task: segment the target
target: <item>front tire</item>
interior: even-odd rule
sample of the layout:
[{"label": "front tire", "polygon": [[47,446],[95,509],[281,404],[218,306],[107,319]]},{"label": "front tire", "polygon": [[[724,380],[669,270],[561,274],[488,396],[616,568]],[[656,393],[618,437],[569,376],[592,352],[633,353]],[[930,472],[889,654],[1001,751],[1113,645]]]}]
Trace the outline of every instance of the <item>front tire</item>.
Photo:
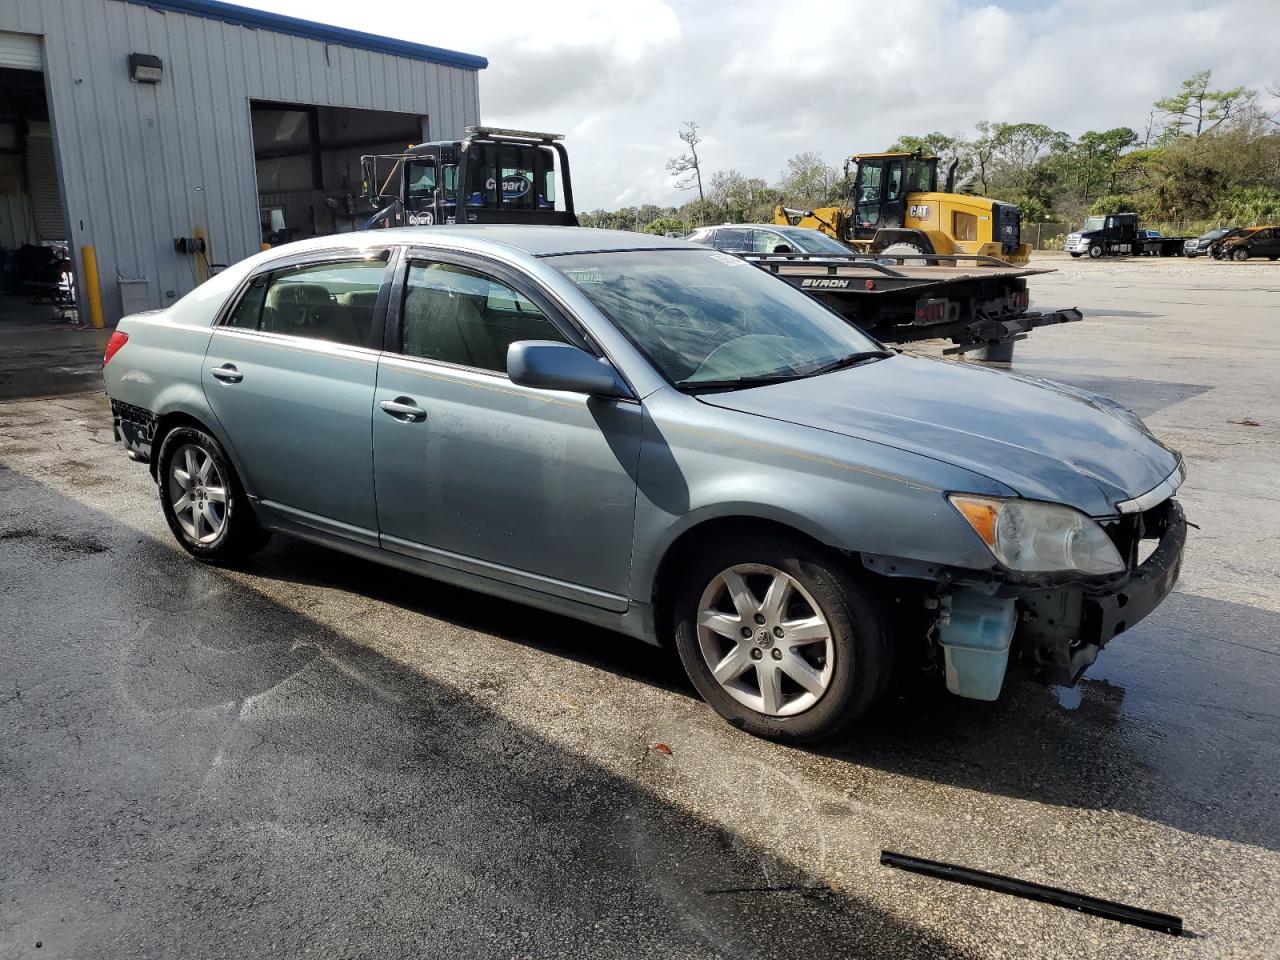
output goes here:
[{"label": "front tire", "polygon": [[1103,247],[1098,244],[1093,244],[1088,249],[1088,256],[1092,259],[1097,259],[1102,257],[1104,252]]},{"label": "front tire", "polygon": [[687,673],[702,697],[732,725],[763,738],[799,744],[832,735],[865,711],[886,685],[891,661],[883,618],[870,596],[832,558],[812,547],[780,537],[755,537],[705,548],[682,572],[675,604],[677,649]]},{"label": "front tire", "polygon": [[1082,254],[1078,252],[1070,252],[1070,256],[1073,258],[1079,258],[1083,255]]},{"label": "front tire", "polygon": [[193,427],[178,427],[167,434],[161,447],[157,468],[160,499],[165,518],[179,543],[188,553],[205,562],[218,565],[234,563],[246,558],[264,546],[270,535],[257,524],[242,487],[225,453],[216,439],[204,431]]},{"label": "front tire", "polygon": [[1232,254],[1232,258],[1234,261],[1241,262],[1246,261],[1250,255],[1247,249],[1241,248],[1237,248]]}]

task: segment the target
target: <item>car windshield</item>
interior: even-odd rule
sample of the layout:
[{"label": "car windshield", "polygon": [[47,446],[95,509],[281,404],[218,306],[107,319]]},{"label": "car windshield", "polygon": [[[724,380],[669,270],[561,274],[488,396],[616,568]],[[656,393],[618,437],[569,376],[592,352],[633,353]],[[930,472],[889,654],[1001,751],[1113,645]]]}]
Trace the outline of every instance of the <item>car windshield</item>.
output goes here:
[{"label": "car windshield", "polygon": [[858,354],[883,355],[880,345],[825,307],[793,287],[737,257],[713,251],[689,250],[647,250],[565,255],[548,258],[548,262],[571,280],[650,360],[669,381],[683,388],[712,387],[808,376]]},{"label": "car windshield", "polygon": [[1227,229],[1216,229],[1204,234],[1199,238],[1202,241],[1212,241],[1226,235],[1230,231]]},{"label": "car windshield", "polygon": [[1105,225],[1105,217],[1089,217],[1084,223],[1082,227],[1082,231],[1091,231],[1104,229]]},{"label": "car windshield", "polygon": [[826,253],[847,255],[852,251],[838,241],[816,230],[792,228],[778,230],[799,252],[817,254]]}]

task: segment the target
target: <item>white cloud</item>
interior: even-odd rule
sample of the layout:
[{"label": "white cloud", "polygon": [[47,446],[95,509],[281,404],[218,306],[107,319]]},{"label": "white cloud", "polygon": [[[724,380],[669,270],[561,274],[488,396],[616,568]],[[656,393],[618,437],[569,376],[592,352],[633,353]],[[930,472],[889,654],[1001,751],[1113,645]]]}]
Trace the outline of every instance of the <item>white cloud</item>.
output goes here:
[{"label": "white cloud", "polygon": [[708,170],[730,167],[774,179],[790,155],[816,148],[833,164],[852,151],[885,148],[900,132],[969,132],[980,119],[1041,122],[1074,133],[1123,125],[1142,128],[1154,99],[1172,93],[1187,74],[1211,67],[1219,84],[1261,88],[1280,79],[1274,55],[1280,31],[1280,5],[1272,0],[1125,2],[1121,0],[1056,0],[981,4],[956,0],[899,0],[891,5],[835,0],[700,2],[689,0],[560,0],[552,5],[495,0],[446,14],[417,0],[379,0],[376,19],[360,6],[333,0],[239,0],[249,6],[487,56],[492,66],[481,74],[481,111],[486,123],[567,133],[579,209],[684,200],[663,164],[683,148],[675,134],[683,120],[698,120],[707,139],[701,149]]}]

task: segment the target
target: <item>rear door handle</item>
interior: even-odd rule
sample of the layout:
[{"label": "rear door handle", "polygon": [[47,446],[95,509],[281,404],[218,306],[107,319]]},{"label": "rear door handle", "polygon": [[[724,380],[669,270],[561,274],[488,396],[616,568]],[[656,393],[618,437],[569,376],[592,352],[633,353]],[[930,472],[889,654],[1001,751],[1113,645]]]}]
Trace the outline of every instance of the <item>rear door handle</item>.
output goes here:
[{"label": "rear door handle", "polygon": [[392,400],[381,401],[379,405],[382,410],[397,419],[406,422],[420,422],[426,419],[428,413],[415,403],[411,398],[402,396]]},{"label": "rear door handle", "polygon": [[240,383],[243,379],[243,374],[239,372],[235,366],[229,362],[218,367],[211,368],[210,372],[213,377],[227,383]]}]

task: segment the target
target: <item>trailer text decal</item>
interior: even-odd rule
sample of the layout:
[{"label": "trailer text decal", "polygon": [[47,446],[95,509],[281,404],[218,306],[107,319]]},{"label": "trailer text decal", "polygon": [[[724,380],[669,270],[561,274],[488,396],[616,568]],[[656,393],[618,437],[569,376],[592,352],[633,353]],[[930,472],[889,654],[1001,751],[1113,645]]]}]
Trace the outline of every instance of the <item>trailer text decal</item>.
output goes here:
[{"label": "trailer text decal", "polygon": [[807,278],[802,280],[800,286],[804,288],[831,289],[844,289],[849,287],[850,279]]}]

